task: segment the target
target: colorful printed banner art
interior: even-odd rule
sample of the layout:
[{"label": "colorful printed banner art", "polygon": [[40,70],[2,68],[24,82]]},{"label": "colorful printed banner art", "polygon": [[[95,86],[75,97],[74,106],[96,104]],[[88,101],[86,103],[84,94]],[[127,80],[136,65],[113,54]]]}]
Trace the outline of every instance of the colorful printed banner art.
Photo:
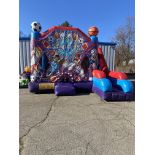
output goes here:
[{"label": "colorful printed banner art", "polygon": [[96,46],[87,35],[84,34],[81,30],[77,28],[67,27],[62,27],[56,26],[51,28],[44,32],[45,33],[40,34],[38,38],[32,38],[31,43],[32,50],[31,53],[31,66],[32,66],[31,70],[32,72],[31,81],[35,81],[42,82],[40,81],[55,82],[71,82],[84,81],[88,81],[93,78],[92,77],[92,70],[97,68],[98,62],[97,51]]}]

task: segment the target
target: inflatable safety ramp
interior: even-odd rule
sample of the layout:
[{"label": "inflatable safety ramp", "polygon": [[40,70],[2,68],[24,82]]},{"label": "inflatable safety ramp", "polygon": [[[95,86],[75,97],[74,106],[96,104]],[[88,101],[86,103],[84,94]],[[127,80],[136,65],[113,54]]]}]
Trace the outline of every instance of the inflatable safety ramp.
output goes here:
[{"label": "inflatable safety ramp", "polygon": [[[102,100],[113,101],[134,101],[135,97],[134,94],[134,90],[133,83],[126,78],[126,74],[119,72],[113,72],[111,71],[107,77],[103,72],[99,70],[94,70],[93,73],[93,84],[92,91],[100,96]],[[118,76],[117,78],[115,77]]]},{"label": "inflatable safety ramp", "polygon": [[35,27],[31,35],[31,81],[29,84],[29,88],[30,92],[37,93],[45,93],[54,91],[56,95],[74,95],[78,92],[82,90],[88,92],[92,92],[92,71],[97,68],[98,64],[98,58],[96,44],[93,43],[90,38],[79,29],[78,28],[68,27],[55,26],[40,34]]}]

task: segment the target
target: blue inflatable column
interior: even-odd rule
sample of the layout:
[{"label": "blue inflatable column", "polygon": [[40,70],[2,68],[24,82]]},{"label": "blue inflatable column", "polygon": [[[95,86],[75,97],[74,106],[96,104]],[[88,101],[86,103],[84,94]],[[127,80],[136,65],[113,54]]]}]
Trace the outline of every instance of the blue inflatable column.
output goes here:
[{"label": "blue inflatable column", "polygon": [[88,33],[90,37],[92,42],[96,45],[96,49],[98,45],[98,37],[97,36],[99,31],[97,27],[93,26],[89,28]]}]

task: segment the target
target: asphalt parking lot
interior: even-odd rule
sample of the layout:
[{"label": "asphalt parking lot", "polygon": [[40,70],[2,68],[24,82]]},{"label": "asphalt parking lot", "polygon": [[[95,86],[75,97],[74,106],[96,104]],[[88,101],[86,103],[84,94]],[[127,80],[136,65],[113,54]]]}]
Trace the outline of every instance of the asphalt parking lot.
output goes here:
[{"label": "asphalt parking lot", "polygon": [[99,97],[94,93],[82,95],[72,96],[64,96],[58,97],[53,94],[33,94],[29,93],[28,89],[20,89],[19,94],[19,115],[20,113],[19,121],[20,153],[22,155],[135,155],[134,139],[135,141],[135,127],[134,123],[135,113],[135,106],[134,102],[111,102],[101,101]]}]

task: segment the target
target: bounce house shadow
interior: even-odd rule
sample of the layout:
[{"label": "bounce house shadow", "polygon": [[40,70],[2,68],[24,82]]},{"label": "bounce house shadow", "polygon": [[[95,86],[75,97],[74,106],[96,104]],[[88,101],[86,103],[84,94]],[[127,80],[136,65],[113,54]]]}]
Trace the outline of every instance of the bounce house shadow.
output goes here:
[{"label": "bounce house shadow", "polygon": [[36,92],[33,94],[50,94],[48,95],[54,94],[54,90],[49,90],[51,91],[44,91]]},{"label": "bounce house shadow", "polygon": [[121,101],[108,100],[102,100],[102,99],[100,100],[106,104],[109,104],[120,103],[124,104],[126,102],[131,103],[135,101],[135,99],[130,101],[125,100],[127,101],[124,101],[123,100]]},{"label": "bounce house shadow", "polygon": [[19,86],[19,89],[27,89],[29,87],[27,86]]},{"label": "bounce house shadow", "polygon": [[79,92],[74,96],[79,96],[90,95],[91,92]]}]

